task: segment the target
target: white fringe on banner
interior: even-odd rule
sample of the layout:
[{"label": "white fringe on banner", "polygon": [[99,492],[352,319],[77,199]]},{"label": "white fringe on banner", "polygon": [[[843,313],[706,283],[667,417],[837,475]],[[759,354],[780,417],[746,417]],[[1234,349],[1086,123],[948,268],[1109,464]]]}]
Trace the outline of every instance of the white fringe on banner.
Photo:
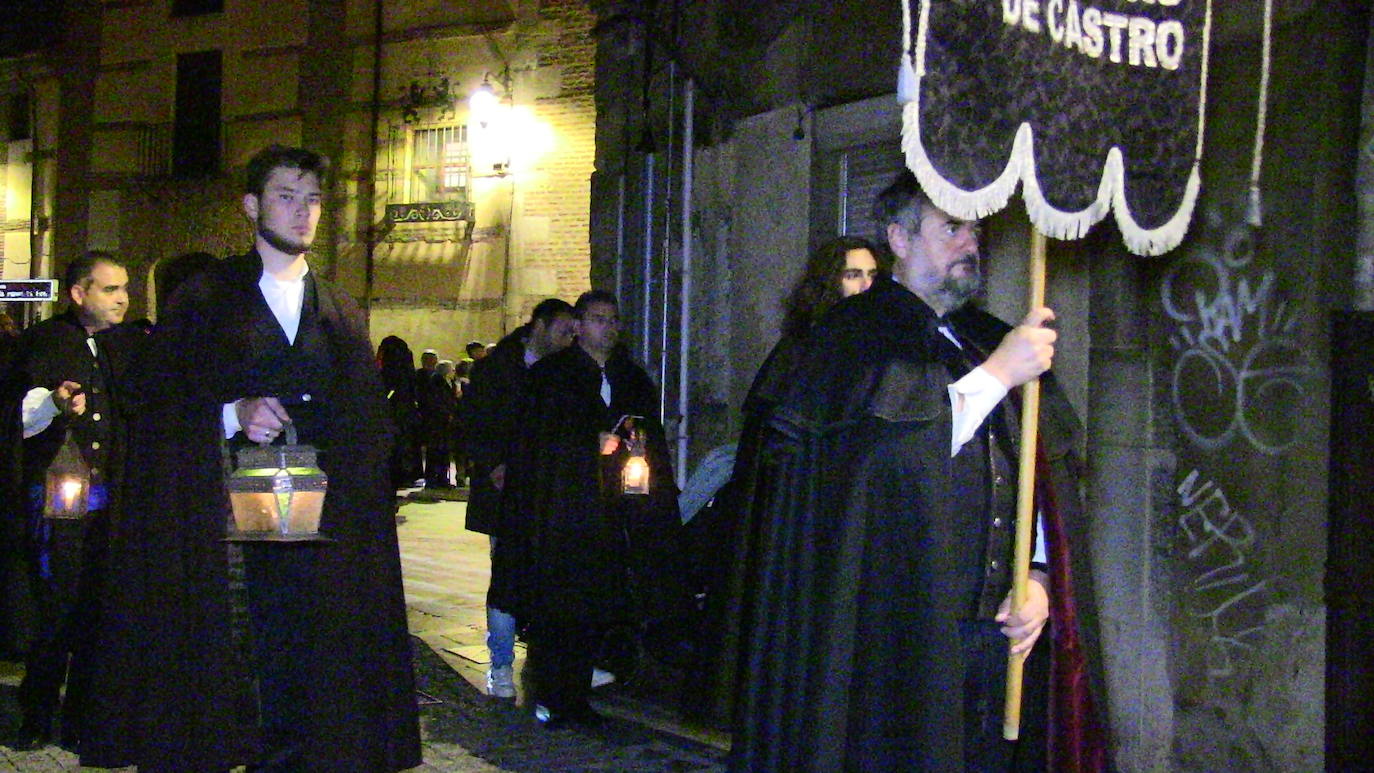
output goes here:
[{"label": "white fringe on banner", "polygon": [[1032,127],[1024,123],[1018,128],[1006,166],[993,182],[979,190],[964,190],[947,181],[932,164],[922,143],[919,130],[919,99],[904,105],[903,148],[908,166],[936,206],[954,216],[965,219],[983,218],[1004,208],[1020,183],[1024,183],[1023,196],[1029,220],[1048,237],[1064,240],[1081,238],[1097,223],[1113,211],[1127,249],[1137,254],[1149,256],[1160,255],[1176,247],[1184,238],[1199,193],[1201,180],[1198,162],[1193,163],[1180,206],[1169,221],[1155,228],[1144,228],[1136,222],[1126,199],[1123,156],[1119,148],[1113,146],[1107,154],[1096,199],[1084,209],[1074,212],[1058,209],[1047,201],[1039,183],[1034,161],[1034,139]]},{"label": "white fringe on banner", "polygon": [[[1112,210],[1126,246],[1133,253],[1146,256],[1160,255],[1178,246],[1186,235],[1201,186],[1200,159],[1202,154],[1210,47],[1211,0],[1206,1],[1196,147],[1183,198],[1170,220],[1155,228],[1146,228],[1137,223],[1126,200],[1123,154],[1119,147],[1110,147],[1105,160],[1096,199],[1077,213],[1056,208],[1045,199],[1035,166],[1033,128],[1025,122],[1019,126],[1004,170],[994,181],[979,190],[967,191],[947,181],[931,162],[920,137],[919,79],[925,76],[925,48],[929,18],[929,0],[920,2],[917,36],[913,53],[910,2],[903,0],[903,51],[898,76],[898,98],[903,104],[903,148],[908,166],[934,204],[950,214],[963,219],[983,218],[1004,208],[1020,183],[1024,183],[1023,197],[1029,219],[1040,231],[1052,238],[1064,240],[1081,238]],[[1258,220],[1258,169],[1264,129],[1262,111],[1252,179],[1252,207]],[[1269,13],[1266,0],[1266,34]],[[1264,77],[1267,82],[1267,60]]]}]

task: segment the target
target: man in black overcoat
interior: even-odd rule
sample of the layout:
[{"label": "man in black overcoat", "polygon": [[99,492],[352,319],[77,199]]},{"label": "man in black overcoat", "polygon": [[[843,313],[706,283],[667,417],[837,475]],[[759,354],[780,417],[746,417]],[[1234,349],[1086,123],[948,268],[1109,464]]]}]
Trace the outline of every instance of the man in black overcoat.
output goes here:
[{"label": "man in black overcoat", "polygon": [[[312,151],[273,145],[248,162],[244,210],[255,228],[254,249],[201,273],[180,288],[153,334],[139,373],[144,402],[134,425],[128,513],[112,540],[112,554],[119,557],[97,679],[100,712],[92,719],[102,732],[81,747],[82,763],[103,766],[138,764],[140,771],[216,771],[247,763],[257,770],[395,772],[421,763],[416,704],[387,460],[395,436],[362,314],[353,300],[310,270],[305,257],[318,225],[327,160]],[[320,530],[331,542],[225,544],[230,514],[224,475],[231,452],[249,443],[279,444],[289,423],[303,444],[315,446],[329,481]],[[242,585],[231,574],[232,552],[242,550]]]},{"label": "man in black overcoat", "polygon": [[[30,645],[19,696],[24,715],[18,746],[34,748],[47,742],[60,713],[63,745],[74,746],[80,737],[89,689],[90,664],[98,625],[110,521],[118,511],[118,494],[124,463],[129,361],[143,335],[121,325],[128,306],[128,274],[122,264],[110,253],[90,252],[70,262],[62,282],[72,304],[66,312],[28,327],[20,338],[14,370],[22,395],[24,522],[36,622],[35,638]],[[87,515],[79,519],[43,518],[43,489],[47,470],[69,437],[91,473]],[[58,697],[65,682],[65,698]]]},{"label": "man in black overcoat", "polygon": [[[546,356],[566,349],[574,340],[573,306],[558,298],[546,299],[535,306],[529,322],[503,338],[488,355],[474,362],[463,411],[467,452],[472,460],[473,472],[465,524],[467,529],[489,535],[493,560],[487,603],[487,643],[490,655],[487,683],[488,692],[495,697],[512,698],[516,695],[513,670],[516,621],[507,610],[512,607],[513,579],[522,567],[497,562],[498,522],[509,460],[518,440],[527,395],[526,382],[529,367]],[[510,551],[500,551],[504,559]]]},{"label": "man in black overcoat", "polygon": [[[982,287],[978,224],[952,217],[930,203],[908,171],[878,197],[877,216],[896,257],[894,280],[878,279],[869,291],[841,301],[810,333],[809,347],[829,353],[824,363],[804,361],[793,369],[763,439],[755,497],[760,513],[744,612],[744,646],[731,767],[734,771],[891,771],[1102,770],[1106,764],[1101,696],[1086,536],[1075,478],[1075,418],[1048,371],[1055,338],[1050,309],[1035,309],[1014,329],[967,303]],[[1019,440],[1015,387],[1044,374],[1037,500],[1041,533],[1026,605],[1014,616],[1008,604]],[[1028,652],[1020,741],[1001,740],[1007,652]]]},{"label": "man in black overcoat", "polygon": [[[617,344],[620,326],[615,296],[603,291],[589,291],[576,304],[578,343],[534,363],[529,372],[529,403],[517,430],[521,442],[506,472],[507,495],[503,503],[496,562],[511,561],[517,568],[511,610],[526,632],[536,717],[554,727],[565,722],[596,722],[597,716],[588,704],[591,677],[604,636],[613,626],[629,639],[641,617],[674,618],[683,601],[673,587],[683,587],[681,574],[671,563],[682,554],[672,542],[680,536],[675,487],[657,407],[657,390],[647,375]],[[621,473],[628,455],[627,443],[614,433],[625,430],[627,415],[646,435],[651,487],[647,496],[627,497],[621,494]]]}]

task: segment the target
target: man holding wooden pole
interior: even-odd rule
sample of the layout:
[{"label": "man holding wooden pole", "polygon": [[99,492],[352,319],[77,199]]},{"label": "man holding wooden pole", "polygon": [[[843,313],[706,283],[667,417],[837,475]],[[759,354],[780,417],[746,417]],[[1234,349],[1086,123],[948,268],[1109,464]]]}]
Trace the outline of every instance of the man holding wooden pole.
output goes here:
[{"label": "man holding wooden pole", "polygon": [[[893,278],[841,304],[814,329],[812,345],[825,348],[844,368],[800,366],[766,441],[762,520],[748,601],[742,689],[732,762],[734,770],[1095,770],[1105,765],[1104,730],[1093,709],[1095,637],[1086,554],[1076,564],[1070,547],[1086,548],[1073,456],[1076,419],[1048,373],[1056,337],[1049,308],[1034,308],[1015,328],[968,304],[983,288],[978,222],[956,219],[931,204],[908,171],[878,196],[876,219],[896,258]],[[1044,375],[1037,543],[1024,602],[1013,612],[1010,595],[1017,493],[1018,387]],[[1003,740],[1003,706],[1009,651],[1027,660],[1019,741]],[[1040,642],[1053,620],[1052,648]]]}]

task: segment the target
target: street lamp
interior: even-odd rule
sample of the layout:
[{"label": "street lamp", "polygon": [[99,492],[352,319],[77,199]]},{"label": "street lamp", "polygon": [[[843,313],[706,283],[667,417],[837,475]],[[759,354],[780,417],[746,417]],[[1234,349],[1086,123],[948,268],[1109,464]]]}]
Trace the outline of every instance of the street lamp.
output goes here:
[{"label": "street lamp", "polygon": [[469,99],[469,106],[471,114],[478,122],[482,128],[486,128],[499,106],[500,102],[495,90],[490,81],[490,72],[484,74],[482,83],[474,90]]}]

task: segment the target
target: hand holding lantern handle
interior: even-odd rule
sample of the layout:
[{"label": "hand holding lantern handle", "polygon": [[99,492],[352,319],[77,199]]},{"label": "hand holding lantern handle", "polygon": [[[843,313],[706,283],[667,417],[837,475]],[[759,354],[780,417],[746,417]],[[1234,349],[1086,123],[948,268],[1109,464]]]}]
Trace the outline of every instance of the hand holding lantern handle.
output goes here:
[{"label": "hand holding lantern handle", "polygon": [[[619,449],[621,438],[630,439],[635,431],[635,420],[642,420],[643,416],[631,415],[622,415],[610,432],[603,432],[599,434],[600,451],[601,455],[606,456],[613,454]],[[627,434],[621,435],[622,428],[626,430]]]},{"label": "hand holding lantern handle", "polygon": [[277,398],[273,397],[242,398],[234,403],[240,426],[249,440],[262,444],[271,444],[290,422],[291,418]]}]

